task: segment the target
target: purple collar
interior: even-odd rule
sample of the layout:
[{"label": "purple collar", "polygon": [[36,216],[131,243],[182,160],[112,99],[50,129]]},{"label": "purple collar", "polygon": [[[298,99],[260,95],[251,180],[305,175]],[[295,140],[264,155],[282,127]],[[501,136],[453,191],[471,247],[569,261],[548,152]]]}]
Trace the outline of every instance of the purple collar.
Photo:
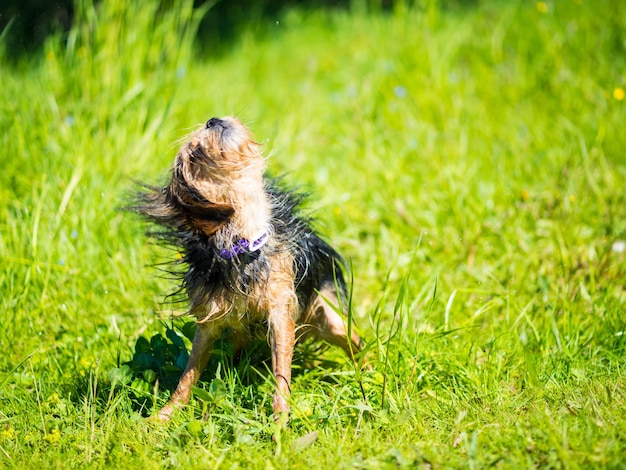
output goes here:
[{"label": "purple collar", "polygon": [[220,252],[220,256],[224,259],[229,260],[243,253],[250,253],[259,249],[269,241],[269,234],[266,230],[258,237],[252,240],[244,239],[243,238],[234,243],[232,247],[223,249]]}]

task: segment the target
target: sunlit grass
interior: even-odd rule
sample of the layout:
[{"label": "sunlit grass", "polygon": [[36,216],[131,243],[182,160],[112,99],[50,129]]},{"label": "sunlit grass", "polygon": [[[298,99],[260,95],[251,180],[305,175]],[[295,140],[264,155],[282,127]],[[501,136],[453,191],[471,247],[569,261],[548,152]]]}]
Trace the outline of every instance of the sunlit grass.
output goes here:
[{"label": "sunlit grass", "polygon": [[[626,214],[625,54],[623,39],[626,11],[619,1],[483,2],[480,6],[403,8],[378,13],[291,10],[241,33],[227,53],[213,57],[210,44],[192,43],[202,13],[181,0],[164,9],[144,2],[105,2],[97,9],[83,1],[69,39],[49,38],[39,56],[1,66],[0,111],[2,170],[0,178],[0,342],[6,351],[0,358],[0,461],[2,467],[253,467],[489,467],[616,467],[626,452],[626,398],[623,384]],[[121,365],[133,360],[138,338],[149,340],[166,331],[161,319],[183,308],[163,302],[173,286],[150,267],[172,254],[146,242],[140,222],[121,210],[135,180],[162,182],[180,137],[211,116],[238,114],[252,129],[270,157],[270,170],[313,191],[311,205],[324,232],[352,264],[354,319],[369,344],[368,358],[374,369],[358,375],[337,351],[300,351],[293,386],[292,421],[288,430],[277,431],[271,418],[272,380],[254,354],[234,366],[227,352],[211,364],[192,405],[175,416],[171,425],[158,425],[144,419],[168,397],[165,388],[125,380]]]}]

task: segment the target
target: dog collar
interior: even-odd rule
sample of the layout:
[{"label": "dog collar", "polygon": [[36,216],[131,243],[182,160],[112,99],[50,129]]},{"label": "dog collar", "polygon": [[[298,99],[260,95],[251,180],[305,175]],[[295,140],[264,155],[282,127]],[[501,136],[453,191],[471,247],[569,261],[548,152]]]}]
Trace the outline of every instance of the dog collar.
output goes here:
[{"label": "dog collar", "polygon": [[269,233],[266,231],[252,240],[245,239],[243,238],[234,243],[232,247],[223,249],[220,252],[220,256],[226,260],[234,258],[240,254],[253,252],[259,249],[269,241]]}]

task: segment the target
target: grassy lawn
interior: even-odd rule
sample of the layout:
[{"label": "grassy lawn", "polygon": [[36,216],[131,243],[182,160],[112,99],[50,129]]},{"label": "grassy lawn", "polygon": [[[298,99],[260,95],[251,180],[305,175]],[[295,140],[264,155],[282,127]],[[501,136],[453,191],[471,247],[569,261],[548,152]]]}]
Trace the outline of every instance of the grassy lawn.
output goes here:
[{"label": "grassy lawn", "polygon": [[[0,468],[444,468],[623,467],[626,463],[626,313],[626,3],[606,0],[468,2],[460,7],[430,0],[381,12],[358,9],[316,11],[294,8],[244,26],[228,47],[193,38],[204,11],[193,11],[190,0],[173,0],[165,10],[153,4],[112,0],[96,8],[82,1],[69,38],[50,37],[37,55],[13,60],[0,55],[0,346]],[[290,427],[278,429],[271,419],[272,380],[257,350],[235,365],[226,343],[216,355],[190,403],[166,425],[146,419],[167,399],[188,345],[189,319],[170,320],[186,306],[166,301],[175,286],[152,266],[177,255],[146,240],[143,223],[121,210],[137,181],[162,182],[182,137],[209,117],[234,113],[250,126],[270,157],[270,170],[315,193],[309,205],[325,235],[352,264],[354,321],[366,341],[372,370],[360,373],[333,348],[320,353],[306,343],[297,351]]]}]

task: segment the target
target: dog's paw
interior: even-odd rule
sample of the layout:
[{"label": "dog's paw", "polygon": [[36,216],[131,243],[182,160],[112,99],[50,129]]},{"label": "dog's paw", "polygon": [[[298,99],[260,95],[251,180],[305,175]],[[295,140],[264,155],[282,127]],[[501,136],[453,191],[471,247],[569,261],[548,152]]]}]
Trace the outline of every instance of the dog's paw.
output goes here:
[{"label": "dog's paw", "polygon": [[173,406],[169,403],[159,410],[159,412],[154,415],[152,415],[151,419],[155,421],[162,422],[169,422],[171,418],[171,417],[175,410]]}]

